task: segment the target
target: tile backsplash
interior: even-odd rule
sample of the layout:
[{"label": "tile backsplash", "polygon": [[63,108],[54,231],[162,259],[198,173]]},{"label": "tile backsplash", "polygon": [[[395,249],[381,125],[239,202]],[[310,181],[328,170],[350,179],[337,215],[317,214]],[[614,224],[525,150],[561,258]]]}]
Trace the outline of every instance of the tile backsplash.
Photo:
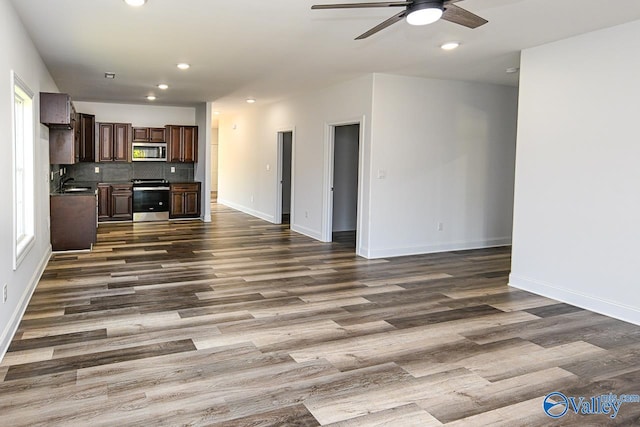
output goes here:
[{"label": "tile backsplash", "polygon": [[[165,179],[171,182],[189,182],[194,180],[194,165],[190,163],[141,162],[121,163],[114,162],[110,163],[105,162],[103,163],[80,163],[72,165],[66,165],[67,174],[64,177],[70,177],[79,182],[123,182],[143,178],[150,179],[154,178],[159,179]],[[60,167],[52,164],[51,171],[57,171]],[[171,167],[175,168],[175,172],[171,172]],[[95,168],[99,168],[99,173],[95,172]],[[54,183],[51,185],[56,185],[56,180],[54,176]]]}]

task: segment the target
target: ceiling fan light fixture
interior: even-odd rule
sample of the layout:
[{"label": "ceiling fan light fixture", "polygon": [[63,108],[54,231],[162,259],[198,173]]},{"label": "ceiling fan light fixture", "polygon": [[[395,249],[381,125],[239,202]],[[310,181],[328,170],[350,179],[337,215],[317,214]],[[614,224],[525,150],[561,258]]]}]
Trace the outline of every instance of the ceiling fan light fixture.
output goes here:
[{"label": "ceiling fan light fixture", "polygon": [[146,0],[125,0],[125,3],[133,7],[138,7],[144,5],[146,2]]},{"label": "ceiling fan light fixture", "polygon": [[418,26],[431,24],[439,20],[443,14],[443,1],[428,1],[424,2],[417,1],[407,7],[408,15],[407,13],[406,20],[408,24]]}]

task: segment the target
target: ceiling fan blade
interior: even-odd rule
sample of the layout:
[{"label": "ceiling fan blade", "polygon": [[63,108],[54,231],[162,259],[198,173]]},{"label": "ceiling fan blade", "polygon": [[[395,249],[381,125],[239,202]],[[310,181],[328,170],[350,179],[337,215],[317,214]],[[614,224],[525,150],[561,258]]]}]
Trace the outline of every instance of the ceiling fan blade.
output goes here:
[{"label": "ceiling fan blade", "polygon": [[380,24],[372,28],[366,32],[357,37],[355,40],[359,40],[364,39],[382,30],[403,19],[406,15],[406,10],[401,12],[386,20]]},{"label": "ceiling fan blade", "polygon": [[445,10],[441,19],[464,26],[470,28],[476,28],[487,23],[487,20],[476,15],[464,9],[452,4],[448,4]]},{"label": "ceiling fan blade", "polygon": [[310,8],[314,10],[321,9],[332,9],[355,8],[362,8],[385,7],[397,7],[406,6],[412,3],[411,1],[396,1],[394,2],[382,2],[360,3],[352,3],[332,4],[314,5]]}]

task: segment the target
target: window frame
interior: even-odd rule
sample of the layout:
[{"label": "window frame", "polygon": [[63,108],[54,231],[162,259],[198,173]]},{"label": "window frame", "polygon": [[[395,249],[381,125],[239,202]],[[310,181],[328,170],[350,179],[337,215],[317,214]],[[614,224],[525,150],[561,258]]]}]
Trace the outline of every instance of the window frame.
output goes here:
[{"label": "window frame", "polygon": [[[11,110],[12,118],[11,122],[12,134],[12,193],[13,229],[12,233],[13,259],[13,269],[16,270],[35,244],[35,195],[36,191],[35,174],[35,106],[34,93],[28,86],[13,70],[11,76]],[[18,107],[18,100],[22,101],[22,105]],[[20,172],[22,176],[20,180],[18,176]]]}]

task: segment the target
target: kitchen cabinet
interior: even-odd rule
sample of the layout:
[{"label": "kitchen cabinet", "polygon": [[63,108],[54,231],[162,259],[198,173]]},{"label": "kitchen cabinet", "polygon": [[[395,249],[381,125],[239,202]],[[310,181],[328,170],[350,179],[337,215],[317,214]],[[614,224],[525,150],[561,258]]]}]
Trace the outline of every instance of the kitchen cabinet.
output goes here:
[{"label": "kitchen cabinet", "polygon": [[79,128],[74,117],[70,122],[68,127],[51,127],[49,130],[49,160],[50,164],[63,165],[61,164],[68,165],[76,163],[76,153],[77,149],[76,140],[76,128],[79,133]]},{"label": "kitchen cabinet", "polygon": [[195,182],[193,183],[178,183],[170,185],[170,218],[192,218],[200,216],[200,182]]},{"label": "kitchen cabinet", "polygon": [[95,115],[80,113],[76,114],[76,122],[77,134],[75,140],[75,147],[77,147],[75,155],[78,162],[95,162]]},{"label": "kitchen cabinet", "polygon": [[123,123],[98,123],[98,136],[99,140],[98,147],[98,152],[96,158],[98,162],[130,162],[131,128],[131,124]]},{"label": "kitchen cabinet", "polygon": [[103,183],[98,185],[98,221],[125,221],[133,219],[133,213],[132,196],[133,198],[132,184],[107,184]]},{"label": "kitchen cabinet", "polygon": [[169,125],[166,126],[167,134],[167,162],[178,162],[193,163],[197,162],[198,152],[198,126],[183,126]]},{"label": "kitchen cabinet", "polygon": [[148,142],[157,143],[166,141],[165,133],[165,128],[159,128],[137,127],[133,127],[133,142]]},{"label": "kitchen cabinet", "polygon": [[79,195],[52,195],[50,198],[50,224],[52,249],[55,251],[70,250],[82,250],[91,249],[92,244],[96,242],[96,196],[92,193]]},{"label": "kitchen cabinet", "polygon": [[111,212],[110,205],[111,189],[111,185],[107,184],[98,184],[97,188],[98,206],[98,221],[106,221],[111,219],[110,210]]},{"label": "kitchen cabinet", "polygon": [[72,116],[69,126],[59,127],[61,126],[50,127],[49,134],[49,150],[50,164],[72,164],[80,162],[93,162],[95,157],[95,116],[82,113],[77,113]]},{"label": "kitchen cabinet", "polygon": [[52,93],[40,92],[40,123],[44,124],[51,127],[54,126],[70,128],[72,120],[74,119],[75,114],[75,110],[70,97],[68,94],[60,93]]}]

